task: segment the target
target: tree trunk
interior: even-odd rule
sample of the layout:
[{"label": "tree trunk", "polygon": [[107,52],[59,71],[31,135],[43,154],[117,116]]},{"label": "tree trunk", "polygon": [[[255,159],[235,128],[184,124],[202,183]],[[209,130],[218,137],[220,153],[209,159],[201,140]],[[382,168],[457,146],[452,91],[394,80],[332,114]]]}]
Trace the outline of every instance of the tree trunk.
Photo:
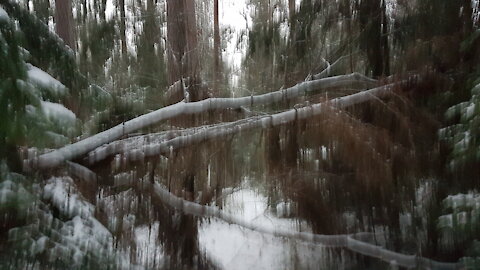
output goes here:
[{"label": "tree trunk", "polygon": [[[198,65],[197,40],[197,33],[195,13],[195,4],[194,0],[167,0],[167,36],[168,68],[168,81],[170,85],[177,81],[190,78],[184,82],[188,90],[190,101],[195,101],[200,99],[199,93],[197,93],[198,87],[196,87],[198,78]],[[170,104],[176,101],[169,101]]]},{"label": "tree trunk", "polygon": [[472,13],[473,11],[473,19],[475,27],[480,27],[480,2],[477,1],[476,5],[473,10]]},{"label": "tree trunk", "polygon": [[366,53],[369,67],[374,77],[387,76],[389,75],[389,56],[388,33],[388,21],[386,13],[386,5],[384,0],[365,0],[360,3],[358,7],[358,16],[361,29],[364,29],[361,37],[360,46]]},{"label": "tree trunk", "polygon": [[124,0],[119,0],[118,5],[119,5],[120,13],[120,32],[121,38],[122,56],[125,56],[127,52],[126,35],[126,31],[125,16],[126,18],[125,11],[125,5]]},{"label": "tree trunk", "polygon": [[107,21],[106,20],[106,10],[107,0],[102,0],[98,3],[101,5],[100,8],[99,12],[100,20],[103,22]]},{"label": "tree trunk", "polygon": [[55,0],[55,9],[56,31],[57,33],[72,50],[76,50],[74,27],[72,10],[71,1],[69,0]]},{"label": "tree trunk", "polygon": [[295,67],[295,53],[296,49],[295,34],[296,29],[295,28],[296,23],[295,22],[295,0],[288,0],[289,10],[289,24],[290,28],[287,52],[287,58],[285,62],[285,79],[284,83],[285,87],[289,87],[295,84],[296,80],[294,75]]},{"label": "tree trunk", "polygon": [[39,0],[34,0],[32,1],[34,9],[36,15],[43,23],[48,24],[48,21],[50,9],[50,3],[49,1]]},{"label": "tree trunk", "polygon": [[93,150],[102,145],[113,141],[125,135],[162,121],[186,114],[199,114],[214,109],[236,109],[246,106],[252,106],[277,102],[309,93],[329,89],[334,89],[344,87],[354,87],[365,88],[377,83],[373,80],[369,79],[357,73],[334,77],[313,81],[308,81],[288,89],[261,95],[238,98],[219,98],[204,100],[197,102],[187,103],[181,102],[149,113],[123,123],[93,136],[40,156],[37,164],[30,164],[34,167],[37,166],[41,169],[52,168],[57,167],[67,160],[71,160],[79,157]]},{"label": "tree trunk", "polygon": [[173,85],[175,82],[180,80],[182,76],[181,72],[182,68],[182,60],[184,53],[184,48],[186,43],[185,38],[185,26],[183,18],[184,6],[183,8],[184,2],[183,0],[167,0],[167,36],[168,68],[168,81],[169,85]]},{"label": "tree trunk", "polygon": [[387,15],[386,10],[386,0],[382,0],[382,21],[381,25],[382,29],[381,34],[382,58],[383,58],[382,73],[383,76],[389,76],[390,74],[390,54],[388,38],[389,37],[388,28],[388,24],[389,24]]},{"label": "tree trunk", "polygon": [[213,83],[214,92],[215,96],[219,97],[219,88],[218,90],[220,67],[221,52],[220,49],[220,40],[219,19],[219,4],[218,0],[214,0],[214,85]]},{"label": "tree trunk", "polygon": [[85,25],[86,21],[88,12],[87,5],[87,0],[82,0],[82,21]]}]

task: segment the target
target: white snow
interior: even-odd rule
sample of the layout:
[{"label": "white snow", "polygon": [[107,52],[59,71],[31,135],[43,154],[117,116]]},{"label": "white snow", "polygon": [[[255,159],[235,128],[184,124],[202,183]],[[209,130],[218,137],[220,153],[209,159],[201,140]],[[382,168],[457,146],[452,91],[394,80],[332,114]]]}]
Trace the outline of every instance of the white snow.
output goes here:
[{"label": "white snow", "polygon": [[[478,95],[479,93],[480,95],[480,83],[478,84],[471,90],[472,94]],[[480,30],[476,30],[479,31],[480,31]]]},{"label": "white snow", "polygon": [[6,204],[8,202],[13,201],[11,200],[15,199],[15,194],[12,190],[8,189],[0,189],[0,204]]},{"label": "white snow", "polygon": [[[18,189],[19,191],[19,185],[11,180],[7,177],[6,181],[0,182],[0,208],[7,203],[9,203],[13,202],[17,199],[19,194]],[[5,179],[0,179],[0,181]]]},{"label": "white snow", "polygon": [[60,147],[65,145],[69,143],[69,139],[65,136],[54,132],[48,131],[44,133],[45,134],[53,144],[54,146],[58,146]]},{"label": "white snow", "polygon": [[134,182],[136,178],[136,174],[135,171],[131,171],[127,172],[124,172],[114,175],[114,186],[117,187],[122,186],[126,186],[130,185]]},{"label": "white snow", "polygon": [[94,216],[94,206],[88,202],[81,195],[70,177],[51,177],[43,189],[43,199],[49,201],[61,214],[70,220],[63,222],[53,217],[51,213],[47,212],[44,213],[46,222],[42,225],[52,229],[47,238],[41,236],[36,242],[35,249],[39,251],[44,250],[46,242],[50,242],[47,251],[47,255],[53,260],[65,258],[74,260],[73,267],[81,265],[84,261],[86,256],[92,256],[97,259],[106,261],[117,258],[121,269],[130,265],[126,259],[113,251],[113,238],[111,234]]},{"label": "white snow", "polygon": [[472,102],[466,109],[466,116],[467,120],[471,119],[473,117],[475,113],[475,109],[476,107],[475,103]]},{"label": "white snow", "polygon": [[67,93],[67,89],[64,85],[44,71],[32,65],[28,64],[28,71],[27,71],[29,79],[32,83],[36,85],[49,91],[56,96],[62,96]]},{"label": "white snow", "polygon": [[[176,116],[187,114],[197,114],[212,109],[240,108],[244,106],[262,105],[280,101],[286,98],[291,98],[300,96],[310,92],[320,91],[332,87],[351,86],[356,85],[363,88],[375,84],[375,81],[357,73],[327,78],[320,80],[304,82],[293,87],[286,89],[266,94],[239,98],[213,98],[191,103],[180,102],[157,110],[120,124],[108,130],[99,133],[83,140],[46,154],[39,157],[38,164],[40,168],[56,167],[66,160],[69,160],[87,153],[102,145],[109,143],[123,136],[154,124],[164,120],[170,119]],[[295,120],[298,111],[298,117],[302,119],[308,116],[321,113],[322,104],[317,104],[314,106],[306,107],[298,110],[296,109],[274,115],[270,118],[263,118],[261,126],[270,124],[277,125]],[[340,107],[345,107],[371,99],[374,96],[381,97],[390,93],[394,85],[392,84],[361,92],[356,94],[345,97],[332,100],[331,104]],[[251,124],[250,128],[257,127]],[[208,129],[202,129],[203,132]]]},{"label": "white snow", "polygon": [[155,222],[148,226],[146,225],[137,227],[134,231],[135,237],[135,242],[137,250],[137,255],[138,263],[146,267],[151,268],[162,268],[163,261],[165,260],[164,253],[163,249],[158,243],[159,222]]},{"label": "white snow", "polygon": [[69,217],[79,216],[84,217],[89,217],[93,215],[94,211],[94,206],[83,199],[76,192],[72,192],[74,188],[72,179],[67,177],[61,178],[52,178],[48,180],[47,184],[44,188],[43,197],[48,200],[58,209],[65,215]]},{"label": "white snow", "polygon": [[[239,202],[234,200],[224,206],[223,210],[210,206],[206,206],[184,200],[175,196],[158,184],[154,184],[155,195],[166,204],[177,209],[181,209],[186,214],[192,214],[197,216],[212,217],[206,225],[199,228],[199,245],[205,249],[207,254],[212,253],[211,257],[215,258],[223,266],[229,269],[243,267],[249,268],[253,266],[257,269],[287,269],[295,267],[286,265],[278,259],[286,257],[284,252],[278,252],[280,243],[295,243],[299,241],[303,243],[307,242],[317,244],[320,248],[322,245],[347,248],[353,252],[379,259],[388,262],[395,260],[399,265],[408,268],[413,268],[423,265],[429,265],[434,268],[451,269],[457,269],[459,265],[454,263],[444,263],[413,255],[408,255],[391,251],[379,246],[355,238],[367,239],[373,237],[373,233],[363,233],[336,235],[321,235],[304,232],[300,232],[295,229],[284,229],[293,225],[286,219],[280,219],[268,216],[265,212],[264,201],[262,197],[253,196],[249,191],[239,191],[239,195],[231,195],[232,199],[236,196],[254,200]],[[240,230],[240,236],[244,233],[253,234],[254,244],[244,246],[241,239],[232,232],[232,228]],[[229,205],[241,205],[241,211],[234,214],[235,209],[229,209]],[[263,239],[271,239],[274,244],[270,245],[268,241],[258,241]],[[214,229],[209,229],[209,224],[214,224]],[[225,225],[225,233],[220,233]],[[241,259],[242,263],[236,260]],[[298,225],[298,221],[293,226]],[[270,251],[274,255],[269,255]],[[287,240],[295,240],[290,242]]]},{"label": "white snow", "polygon": [[470,208],[480,208],[480,194],[474,193],[470,193],[466,194],[463,194],[449,195],[444,201],[445,206],[448,208],[456,209],[465,207]]},{"label": "white snow", "polygon": [[44,236],[41,236],[35,243],[35,245],[36,253],[40,253],[44,251],[47,243],[48,241],[48,237]]},{"label": "white snow", "polygon": [[[255,231],[247,230],[235,225],[231,225],[218,219],[212,219],[201,224],[199,228],[199,245],[206,253],[225,269],[292,269],[295,263],[303,265],[299,268],[313,268],[315,260],[319,264],[328,252],[322,245],[311,245],[301,242],[290,241],[270,235],[263,234]],[[280,228],[287,230],[298,231],[299,222],[293,219],[281,219],[272,215],[269,210],[267,198],[259,193],[245,187],[225,197],[224,211],[248,223],[254,223],[253,227],[261,227],[273,231]],[[294,249],[303,250],[295,254],[291,254]],[[305,223],[303,229],[308,228]],[[327,263],[323,259],[323,264]]]},{"label": "white snow", "polygon": [[[248,34],[248,27],[252,24],[251,15],[252,10],[247,4],[247,0],[227,0],[225,1],[219,1],[220,8],[219,6],[220,15],[219,22],[221,25],[221,31],[225,28],[230,28],[229,35],[227,39],[227,44],[225,50],[222,55],[222,58],[227,60],[228,64],[235,69],[236,73],[232,76],[239,76],[238,71],[240,68],[242,60],[246,52],[246,46]],[[239,36],[242,31],[246,31],[243,39]],[[234,84],[237,81],[232,80]],[[240,40],[242,44],[239,44]]]},{"label": "white snow", "polygon": [[94,172],[87,168],[79,164],[71,162],[66,163],[69,174],[82,180],[88,183],[93,184],[97,180],[97,176]]},{"label": "white snow", "polygon": [[76,115],[71,111],[63,106],[63,105],[46,101],[41,101],[41,106],[43,111],[48,119],[53,121],[57,121],[59,124],[66,125],[70,126],[75,124],[76,119]]},{"label": "white snow", "polygon": [[451,214],[447,214],[449,215],[444,215],[439,217],[438,220],[439,227],[442,228],[448,227],[452,228],[453,226],[453,215]]},{"label": "white snow", "polygon": [[116,10],[115,1],[113,0],[107,0],[106,4],[105,15],[107,20],[111,20],[115,15],[116,14]]},{"label": "white snow", "polygon": [[10,19],[6,11],[1,7],[0,8],[0,21],[8,22]]}]

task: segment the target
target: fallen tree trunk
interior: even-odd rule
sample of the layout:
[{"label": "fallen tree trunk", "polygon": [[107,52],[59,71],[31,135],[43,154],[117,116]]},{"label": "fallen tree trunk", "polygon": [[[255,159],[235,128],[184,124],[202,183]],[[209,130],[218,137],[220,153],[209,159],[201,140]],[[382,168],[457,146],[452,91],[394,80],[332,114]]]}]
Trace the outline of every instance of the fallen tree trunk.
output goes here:
[{"label": "fallen tree trunk", "polygon": [[[101,161],[110,156],[117,154],[123,154],[125,158],[123,160],[124,162],[141,160],[146,157],[142,147],[162,144],[178,137],[192,136],[201,131],[209,128],[212,129],[228,129],[232,128],[236,125],[241,125],[249,122],[258,120],[266,116],[255,116],[231,122],[208,126],[196,127],[180,130],[171,130],[153,134],[143,135],[131,138],[116,141],[103,145],[88,153],[88,156],[86,162],[91,165]],[[167,152],[163,152],[155,154],[164,154]],[[169,148],[169,150],[173,150],[173,148]]]},{"label": "fallen tree trunk", "polygon": [[407,268],[455,269],[459,269],[464,266],[460,263],[448,263],[435,261],[427,258],[404,254],[388,250],[382,247],[362,241],[362,238],[367,238],[374,235],[370,233],[342,234],[338,235],[324,235],[288,230],[277,228],[271,228],[243,220],[231,214],[225,212],[216,207],[203,205],[185,200],[174,195],[157,183],[153,187],[153,195],[160,199],[163,203],[184,213],[202,217],[214,217],[224,221],[230,224],[234,224],[246,229],[265,234],[297,240],[310,242],[331,247],[337,247],[346,248],[356,253],[382,260],[388,263],[393,263],[399,266]]},{"label": "fallen tree trunk", "polygon": [[[336,98],[326,102],[304,107],[266,116],[259,116],[209,127],[199,127],[195,133],[188,134],[181,136],[159,143],[148,144],[139,149],[135,149],[125,154],[124,159],[126,162],[131,161],[137,161],[147,157],[169,153],[175,149],[184,147],[204,141],[223,137],[257,128],[268,128],[311,117],[321,114],[326,107],[331,106],[338,108],[343,108],[368,101],[373,99],[380,98],[390,95],[396,87],[401,87],[405,84],[411,85],[411,80],[405,80],[400,82],[379,87],[347,96]],[[105,158],[107,149],[99,151],[94,151],[89,156],[90,163],[94,163]]]},{"label": "fallen tree trunk", "polygon": [[122,137],[123,136],[162,121],[167,120],[185,114],[197,114],[216,109],[235,109],[247,106],[263,105],[293,98],[327,89],[356,86],[361,87],[367,87],[376,84],[375,80],[366,77],[357,73],[333,77],[317,80],[304,82],[290,88],[261,95],[237,98],[212,98],[196,102],[187,103],[181,102],[171,105],[141,116],[118,125],[108,130],[99,133],[93,136],[40,156],[36,160],[30,161],[25,164],[25,169],[33,168],[44,169],[54,168],[60,165],[66,161],[80,157],[102,145],[109,143]]}]

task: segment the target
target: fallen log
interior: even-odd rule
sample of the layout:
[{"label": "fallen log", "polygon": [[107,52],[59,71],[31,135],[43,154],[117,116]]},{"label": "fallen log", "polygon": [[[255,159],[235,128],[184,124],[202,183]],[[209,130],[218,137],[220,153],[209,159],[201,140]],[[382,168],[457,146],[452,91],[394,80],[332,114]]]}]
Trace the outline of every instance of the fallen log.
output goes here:
[{"label": "fallen log", "polygon": [[261,105],[278,102],[327,89],[356,86],[361,87],[367,87],[376,84],[376,81],[357,73],[333,77],[318,80],[303,82],[287,89],[260,95],[251,96],[236,98],[212,98],[196,102],[186,103],[182,101],[173,105],[165,107],[120,124],[108,130],[99,133],[93,136],[42,155],[36,159],[25,162],[25,171],[31,168],[44,169],[54,168],[67,161],[80,157],[102,145],[115,141],[123,136],[162,121],[167,120],[185,114],[197,114],[216,109],[236,109],[247,106]]},{"label": "fallen log", "polygon": [[[183,135],[161,142],[144,145],[140,148],[134,149],[126,153],[124,157],[125,162],[141,160],[145,158],[162,154],[167,154],[176,149],[188,146],[197,143],[223,137],[257,128],[265,129],[295,121],[309,118],[321,114],[329,105],[340,109],[365,102],[374,99],[385,97],[391,94],[395,88],[400,87],[404,84],[411,85],[411,80],[405,80],[400,82],[382,86],[347,96],[336,98],[326,102],[289,110],[284,112],[270,115],[253,117],[232,122],[211,126],[206,126],[195,128],[196,132]],[[94,163],[104,158],[105,153],[101,151],[94,151],[89,156],[90,163]]]},{"label": "fallen log", "polygon": [[[88,155],[85,161],[90,165],[92,165],[105,159],[110,156],[117,154],[123,154],[123,162],[136,161],[141,160],[147,156],[144,154],[143,147],[157,145],[168,142],[168,141],[178,137],[190,136],[194,135],[198,132],[208,128],[226,129],[252,121],[258,120],[266,116],[255,116],[236,121],[207,126],[196,127],[180,130],[176,130],[166,131],[158,133],[139,136],[127,139],[119,140],[103,145],[88,153]],[[167,152],[161,152],[155,154],[164,154]],[[173,147],[168,149],[173,151]]]}]

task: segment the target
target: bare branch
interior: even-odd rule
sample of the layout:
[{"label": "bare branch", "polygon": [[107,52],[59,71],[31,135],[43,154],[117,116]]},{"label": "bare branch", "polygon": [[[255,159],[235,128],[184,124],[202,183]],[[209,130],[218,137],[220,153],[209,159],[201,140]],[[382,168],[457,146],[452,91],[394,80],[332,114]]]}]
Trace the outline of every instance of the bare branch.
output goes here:
[{"label": "bare branch", "polygon": [[319,73],[312,76],[310,77],[314,80],[322,79],[330,76],[345,72],[345,66],[349,64],[347,62],[352,56],[351,54],[349,55],[345,55],[339,58],[332,64],[325,60],[327,66],[324,70]]}]

